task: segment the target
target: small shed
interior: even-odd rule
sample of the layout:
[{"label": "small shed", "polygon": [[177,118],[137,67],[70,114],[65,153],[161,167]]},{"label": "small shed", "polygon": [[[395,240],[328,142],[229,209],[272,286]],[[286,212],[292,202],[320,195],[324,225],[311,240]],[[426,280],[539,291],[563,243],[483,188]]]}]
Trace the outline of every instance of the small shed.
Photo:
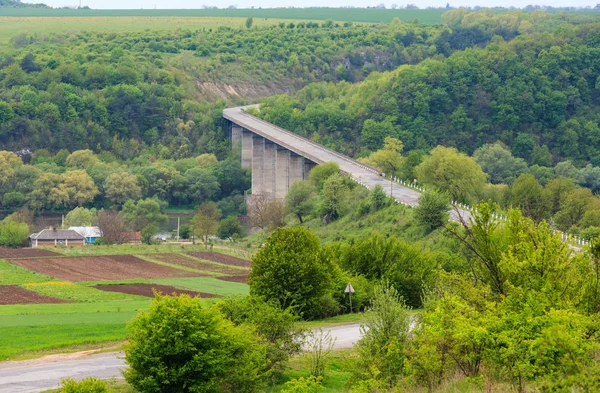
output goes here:
[{"label": "small shed", "polygon": [[82,226],[78,227],[70,227],[69,230],[73,230],[85,237],[87,243],[94,244],[97,239],[102,237],[103,235],[102,231],[96,226]]},{"label": "small shed", "polygon": [[61,245],[85,246],[86,242],[86,238],[74,230],[52,229],[45,229],[37,233],[32,234],[29,238],[31,247]]}]

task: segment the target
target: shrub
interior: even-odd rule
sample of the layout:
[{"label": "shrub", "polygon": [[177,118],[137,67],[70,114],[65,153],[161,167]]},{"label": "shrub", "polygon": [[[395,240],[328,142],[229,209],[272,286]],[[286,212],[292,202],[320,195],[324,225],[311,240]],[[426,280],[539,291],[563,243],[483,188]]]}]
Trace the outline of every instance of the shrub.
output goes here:
[{"label": "shrub", "polygon": [[433,230],[446,224],[449,218],[448,211],[450,208],[450,199],[448,194],[431,190],[426,190],[419,198],[419,205],[414,210],[416,219],[419,222],[430,230]]},{"label": "shrub", "polygon": [[253,259],[253,267],[251,271],[249,281],[251,294],[267,299],[272,299],[280,304],[282,308],[294,307],[297,312],[305,318],[313,318],[318,316],[321,298],[330,291],[332,284],[331,272],[334,270],[329,258],[322,248],[319,239],[307,229],[301,228],[282,228],[277,230],[267,239],[265,247],[258,252]]},{"label": "shrub", "polygon": [[28,225],[24,223],[20,223],[13,221],[9,219],[4,219],[6,220],[0,221],[0,246],[3,246],[15,248],[21,247],[26,244],[29,234],[29,229]]},{"label": "shrub", "polygon": [[215,392],[225,390],[240,392],[253,392],[259,389],[263,380],[263,372],[265,368],[266,348],[259,341],[253,330],[246,327],[235,328],[216,308],[202,308],[202,300],[184,295],[174,297],[157,295],[149,309],[140,313],[128,326],[129,332],[129,341],[125,350],[126,360],[130,367],[124,373],[126,381],[141,393],[169,392],[178,393]]},{"label": "shrub", "polygon": [[93,377],[89,377],[84,379],[80,381],[76,381],[71,378],[63,379],[62,382],[61,393],[107,393],[109,392],[104,382],[98,379]]}]

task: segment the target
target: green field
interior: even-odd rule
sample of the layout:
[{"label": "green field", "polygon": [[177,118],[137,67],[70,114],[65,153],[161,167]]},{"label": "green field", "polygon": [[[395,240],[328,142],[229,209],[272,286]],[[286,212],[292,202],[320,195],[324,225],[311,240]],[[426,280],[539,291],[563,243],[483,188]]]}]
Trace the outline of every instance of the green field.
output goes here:
[{"label": "green field", "polygon": [[[22,33],[30,35],[49,36],[53,34],[70,34],[82,31],[105,33],[135,32],[148,30],[155,31],[171,31],[177,29],[207,29],[225,26],[239,28],[243,27],[246,19],[238,17],[211,17],[167,16],[162,17],[156,16],[129,16],[117,17],[108,15],[104,16],[80,16],[64,17],[52,15],[47,16],[7,16],[6,9],[0,8],[0,47],[8,44],[10,38]],[[262,26],[275,25],[281,22],[289,23],[291,20],[277,19],[258,19],[254,21],[254,26]]]},{"label": "green field", "polygon": [[441,23],[441,15],[446,11],[441,9],[428,10],[410,9],[398,9],[334,8],[279,8],[257,9],[205,9],[188,10],[184,9],[168,10],[89,10],[64,9],[22,8],[1,8],[0,16],[25,16],[48,17],[172,17],[231,18],[243,18],[252,17],[257,21],[261,19],[330,20],[373,23],[390,23],[395,17],[403,21],[417,20],[422,23],[429,24],[436,24]]},{"label": "green field", "polygon": [[[202,299],[206,305],[213,304],[219,297],[248,294],[248,284],[224,281],[211,277],[168,278],[162,279],[81,282],[75,283],[61,281],[14,266],[0,259],[0,285],[19,285],[24,288],[51,297],[73,301],[75,303],[57,304],[21,304],[0,306],[0,356],[0,360],[34,357],[47,353],[83,348],[96,347],[108,343],[123,341],[127,336],[126,325],[140,310],[146,309],[152,300],[146,297],[121,293],[102,291],[93,287],[99,284],[129,284],[152,283],[165,285],[217,295],[217,298]],[[181,252],[181,246],[158,247],[134,245],[135,246],[112,246],[111,254],[133,254],[132,251],[161,252]],[[86,254],[93,254],[94,249],[101,254],[110,254],[107,250],[111,247],[86,247]],[[200,250],[199,246],[190,246],[189,251]],[[174,268],[181,268],[176,265],[168,264]],[[153,259],[145,257],[149,262]]]}]

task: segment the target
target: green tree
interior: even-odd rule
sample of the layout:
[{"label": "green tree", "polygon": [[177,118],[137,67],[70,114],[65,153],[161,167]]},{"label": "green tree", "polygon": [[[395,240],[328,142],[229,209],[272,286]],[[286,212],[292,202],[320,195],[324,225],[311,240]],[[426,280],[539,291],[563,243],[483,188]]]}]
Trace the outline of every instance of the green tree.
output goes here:
[{"label": "green tree", "polygon": [[245,22],[245,25],[247,29],[250,29],[252,27],[253,23],[253,19],[252,17],[248,17]]},{"label": "green tree", "polygon": [[29,234],[29,228],[27,224],[23,223],[19,223],[7,218],[1,221],[0,222],[0,245],[7,247],[16,248],[24,246],[26,244]]},{"label": "green tree", "polygon": [[219,222],[217,231],[217,235],[222,239],[229,239],[233,240],[242,237],[244,233],[244,229],[236,216],[231,216]]},{"label": "green tree", "polygon": [[514,206],[520,208],[526,216],[532,217],[534,220],[539,221],[548,216],[548,201],[545,197],[543,188],[538,182],[533,175],[525,174],[521,174],[513,184],[511,190],[511,201]]},{"label": "green tree", "polygon": [[310,171],[309,176],[310,181],[314,184],[315,188],[319,191],[322,189],[325,182],[328,178],[335,174],[339,173],[339,165],[334,162],[328,162],[316,166]]},{"label": "green tree", "polygon": [[128,326],[129,334],[129,341],[125,349],[125,358],[129,366],[124,373],[126,381],[141,393],[161,392],[188,393],[229,391],[254,392],[260,388],[263,378],[262,372],[265,366],[265,348],[250,329],[233,327],[215,308],[202,308],[202,300],[184,295],[172,297],[157,294],[149,309],[138,314]]},{"label": "green tree", "polygon": [[83,170],[73,170],[67,172],[62,175],[62,182],[55,187],[51,189],[49,197],[52,202],[57,206],[63,205],[68,207],[81,206],[91,203],[100,192],[94,183],[93,179]]},{"label": "green tree", "polygon": [[286,196],[286,203],[288,211],[296,216],[301,224],[303,223],[303,218],[306,216],[311,214],[314,210],[314,189],[309,182],[303,181],[296,181],[291,185],[287,195]]},{"label": "green tree", "polygon": [[267,365],[266,374],[269,379],[276,380],[281,375],[288,365],[288,361],[291,356],[300,352],[304,331],[298,328],[296,324],[298,317],[291,308],[281,309],[275,300],[267,301],[251,296],[244,297],[228,297],[217,305],[225,316],[237,326],[249,324],[255,328],[257,333],[267,343]]},{"label": "green tree", "polygon": [[385,139],[383,148],[372,153],[367,158],[359,159],[359,161],[377,168],[388,175],[400,176],[405,163],[405,159],[401,154],[403,149],[403,145],[401,141],[395,138],[387,137]]},{"label": "green tree", "polygon": [[114,173],[108,176],[104,188],[105,196],[114,204],[120,208],[127,200],[137,200],[141,198],[141,189],[138,184],[138,180],[136,176],[125,172],[121,173]]},{"label": "green tree", "polygon": [[155,234],[157,233],[158,229],[156,225],[151,223],[143,227],[140,232],[142,243],[149,245],[153,244]]},{"label": "green tree", "polygon": [[348,187],[347,186],[342,175],[338,174],[335,174],[328,177],[325,181],[322,188],[320,211],[321,215],[326,216],[331,220],[335,220],[343,215],[347,208]]},{"label": "green tree", "polygon": [[560,210],[554,215],[554,219],[558,228],[565,231],[576,225],[581,221],[588,210],[598,210],[600,207],[600,200],[593,196],[592,192],[588,189],[584,189],[583,188],[571,190],[566,196],[560,206]]},{"label": "green tree", "polygon": [[562,204],[564,203],[567,196],[571,191],[575,189],[575,185],[572,179],[567,178],[563,177],[559,177],[555,179],[546,184],[544,192],[544,196],[547,200],[551,209],[551,213],[553,214],[559,211]]},{"label": "green tree", "polygon": [[66,227],[77,226],[92,226],[97,224],[98,213],[97,209],[93,208],[89,209],[81,207],[77,207],[69,212],[65,217],[64,223]]},{"label": "green tree", "polygon": [[21,192],[17,191],[8,192],[3,195],[0,201],[3,206],[7,208],[12,209],[20,207],[24,204],[25,200],[25,196]]},{"label": "green tree", "polygon": [[387,283],[375,288],[368,319],[365,324],[361,326],[362,337],[356,345],[359,357],[354,369],[352,379],[356,381],[365,380],[374,380],[382,383],[384,387],[390,388],[394,386],[402,375],[405,361],[405,350],[408,343],[410,328],[410,322],[409,309],[402,298],[394,287]]},{"label": "green tree", "polygon": [[436,261],[432,256],[415,246],[393,236],[386,237],[378,232],[374,232],[368,236],[340,245],[336,253],[340,266],[347,272],[357,276],[361,276],[373,281],[388,281],[397,289],[409,305],[416,308],[421,306],[423,290],[433,283]]},{"label": "green tree", "polygon": [[216,235],[219,227],[219,220],[221,216],[221,213],[214,202],[208,201],[200,205],[197,209],[196,214],[192,219],[192,224],[194,228],[194,234],[201,237],[205,243],[205,247],[208,247],[208,240],[209,236]]},{"label": "green tree", "polygon": [[378,184],[370,191],[369,196],[369,202],[371,207],[373,211],[377,211],[381,209],[386,206],[388,202],[387,195],[384,190],[382,186]]},{"label": "green tree", "polygon": [[78,150],[70,154],[66,159],[66,165],[71,168],[80,169],[85,169],[89,166],[100,161],[95,154],[90,150]]},{"label": "green tree", "polygon": [[298,228],[281,228],[275,231],[267,240],[265,245],[254,257],[249,279],[250,291],[251,295],[273,300],[278,302],[284,310],[291,306],[300,315],[309,320],[317,316],[321,301],[331,288],[331,263],[323,252],[319,239],[306,228]]},{"label": "green tree", "polygon": [[476,196],[483,188],[486,182],[486,175],[474,159],[458,152],[456,149],[439,146],[431,151],[430,155],[424,158],[423,162],[416,167],[415,171],[419,180],[425,183],[436,187],[441,190],[448,192],[454,200],[465,201],[473,200]]},{"label": "green tree", "polygon": [[496,142],[497,143],[485,145],[475,150],[473,156],[477,162],[482,167],[483,171],[489,175],[490,182],[496,184],[510,184],[521,174],[527,170],[527,163],[521,158],[517,158],[513,157],[510,151],[503,144]]},{"label": "green tree", "polygon": [[159,203],[153,199],[144,199],[136,202],[131,200],[128,200],[123,207],[121,214],[125,220],[134,230],[138,231],[150,224],[157,226],[164,224],[168,221],[168,217],[164,214],[161,213]]},{"label": "green tree", "polygon": [[428,189],[419,196],[419,204],[414,210],[416,219],[429,230],[433,230],[443,226],[448,222],[449,216],[448,212],[451,208],[449,195],[445,193]]}]

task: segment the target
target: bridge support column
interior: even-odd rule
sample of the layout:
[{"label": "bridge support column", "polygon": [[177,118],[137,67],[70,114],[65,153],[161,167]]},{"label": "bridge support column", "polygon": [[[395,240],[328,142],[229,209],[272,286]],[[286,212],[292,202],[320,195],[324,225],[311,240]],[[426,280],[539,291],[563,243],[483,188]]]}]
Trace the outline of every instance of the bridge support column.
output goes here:
[{"label": "bridge support column", "polygon": [[272,142],[264,138],[263,157],[263,191],[269,194],[269,199],[275,197],[276,179],[276,145]]},{"label": "bridge support column", "polygon": [[288,191],[290,186],[295,182],[304,179],[304,157],[298,155],[290,151],[288,153]]},{"label": "bridge support column", "polygon": [[264,174],[264,145],[265,139],[258,135],[254,134],[252,137],[252,164],[251,168],[252,176],[252,193],[257,194],[264,191],[263,172]]},{"label": "bridge support column", "polygon": [[252,169],[253,153],[253,134],[252,132],[242,128],[241,133],[241,165],[242,169]]},{"label": "bridge support column", "polygon": [[309,173],[317,164],[307,159],[305,159],[304,162],[304,170],[303,177],[306,181],[308,179]]},{"label": "bridge support column", "polygon": [[282,147],[277,145],[276,150],[275,187],[275,196],[278,200],[284,198],[289,190],[290,185],[289,180],[289,161],[290,151]]},{"label": "bridge support column", "polygon": [[240,145],[242,138],[242,133],[243,128],[235,123],[231,123],[230,130],[230,137],[232,150],[233,149],[240,147]]}]

